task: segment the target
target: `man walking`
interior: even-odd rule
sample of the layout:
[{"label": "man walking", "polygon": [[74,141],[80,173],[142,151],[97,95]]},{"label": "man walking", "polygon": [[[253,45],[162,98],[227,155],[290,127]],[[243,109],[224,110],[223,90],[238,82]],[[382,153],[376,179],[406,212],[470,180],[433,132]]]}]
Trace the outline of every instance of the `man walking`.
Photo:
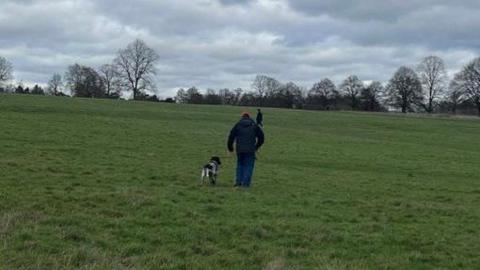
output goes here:
[{"label": "man walking", "polygon": [[262,127],[263,129],[263,112],[262,114],[261,109],[258,109],[257,112],[256,121],[258,126]]},{"label": "man walking", "polygon": [[234,141],[236,142],[237,164],[235,186],[249,187],[253,173],[255,161],[255,152],[261,147],[264,142],[264,134],[261,128],[250,118],[250,113],[244,112],[241,119],[232,129],[229,134],[227,147],[230,152],[234,151],[233,145]]}]

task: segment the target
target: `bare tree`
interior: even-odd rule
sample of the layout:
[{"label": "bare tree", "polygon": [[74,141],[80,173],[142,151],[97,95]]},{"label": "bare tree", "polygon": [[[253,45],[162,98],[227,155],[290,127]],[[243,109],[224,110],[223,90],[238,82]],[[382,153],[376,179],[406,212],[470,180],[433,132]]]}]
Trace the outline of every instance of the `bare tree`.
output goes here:
[{"label": "bare tree", "polygon": [[49,81],[48,84],[47,89],[49,94],[57,96],[63,86],[62,76],[60,74],[56,73],[55,73]]},{"label": "bare tree", "polygon": [[117,66],[122,78],[128,86],[129,90],[133,91],[133,97],[135,100],[141,91],[154,88],[154,84],[152,76],[156,74],[155,64],[160,56],[143,41],[138,39],[128,45],[126,48],[119,51],[117,56],[114,61],[115,65]]},{"label": "bare tree", "polygon": [[464,92],[465,96],[473,102],[476,106],[478,111],[478,115],[480,116],[480,57],[473,60],[464,67],[459,73],[455,75],[455,84]]},{"label": "bare tree", "polygon": [[381,101],[380,103],[380,98],[384,91],[384,88],[381,83],[377,81],[374,81],[362,89],[360,96],[361,109],[367,111],[378,111],[382,110]]},{"label": "bare tree", "polygon": [[198,89],[194,86],[186,90],[187,102],[187,103],[194,104],[200,104],[202,103],[204,98],[203,96]]},{"label": "bare tree", "polygon": [[350,99],[351,107],[353,109],[355,109],[358,105],[358,98],[360,94],[363,87],[363,82],[359,80],[357,76],[353,75],[351,75],[344,80],[340,87],[341,92],[342,91],[344,95]]},{"label": "bare tree", "polygon": [[304,102],[304,89],[298,86],[294,83],[292,82],[288,82],[283,88],[285,92],[285,94],[288,98],[288,108],[293,108],[297,109],[302,107],[302,105]]},{"label": "bare tree", "polygon": [[232,91],[235,93],[235,99],[234,103],[235,105],[239,105],[240,101],[244,91],[242,90],[244,89],[238,88]]},{"label": "bare tree", "polygon": [[432,113],[434,109],[435,101],[437,99],[444,94],[446,86],[447,81],[447,77],[443,60],[439,57],[435,56],[428,56],[423,59],[421,63],[417,66],[417,70],[420,80],[422,84],[423,94],[426,100],[426,104],[422,104],[426,112]]},{"label": "bare tree", "polygon": [[[193,104],[202,104],[204,101],[204,97],[197,88],[193,86],[186,90],[182,88],[177,91],[176,100],[176,102],[180,103]],[[210,90],[210,95],[215,95],[214,91]]]},{"label": "bare tree", "polygon": [[301,88],[292,82],[288,82],[288,83],[281,85],[267,97],[266,104],[272,107],[295,108],[299,108],[303,101],[303,93]]},{"label": "bare tree", "polygon": [[456,114],[457,109],[458,105],[464,101],[465,95],[465,94],[462,88],[462,85],[460,85],[461,79],[461,73],[457,73],[454,77],[450,82],[447,94],[446,95],[446,100],[452,112],[452,113]]},{"label": "bare tree", "polygon": [[227,88],[223,88],[225,89],[220,89],[218,92],[218,94],[221,100],[223,105],[234,105],[236,100],[236,97],[235,92],[231,91]]},{"label": "bare tree", "polygon": [[105,97],[105,88],[102,80],[99,74],[92,68],[87,66],[83,66],[78,64],[70,65],[65,75],[65,80],[70,88],[72,96],[79,97],[84,97],[101,98]]},{"label": "bare tree", "polygon": [[180,88],[177,92],[175,99],[176,102],[179,103],[188,103],[188,97],[186,91],[182,88]]},{"label": "bare tree", "polygon": [[308,101],[311,105],[318,105],[322,106],[322,109],[329,109],[329,106],[335,98],[338,93],[335,85],[330,79],[326,78],[314,84],[308,93],[307,97]]},{"label": "bare tree", "polygon": [[259,98],[263,98],[265,94],[267,86],[267,81],[270,78],[264,75],[257,75],[254,80],[252,84],[252,88],[256,91]]},{"label": "bare tree", "polygon": [[122,85],[120,78],[120,73],[116,65],[108,64],[104,64],[106,65],[102,65],[99,69],[98,72],[102,80],[105,87],[107,97],[114,96],[119,97],[121,93],[121,89]]},{"label": "bare tree", "polygon": [[1,85],[6,82],[13,79],[13,67],[11,63],[6,59],[4,57],[0,56],[0,85]]},{"label": "bare tree", "polygon": [[262,106],[264,102],[265,97],[273,95],[275,91],[279,90],[280,86],[281,88],[281,83],[275,79],[264,75],[257,75],[252,84],[252,87],[256,92],[258,96],[260,103],[259,105]]},{"label": "bare tree", "polygon": [[238,103],[241,106],[253,106],[257,105],[256,102],[257,97],[255,96],[257,95],[252,92],[245,92],[241,97]]},{"label": "bare tree", "polygon": [[222,104],[222,99],[220,95],[216,93],[216,91],[212,89],[207,89],[203,99],[203,103],[206,104],[210,104],[217,105]]},{"label": "bare tree", "polygon": [[388,97],[388,101],[392,106],[396,107],[400,107],[403,113],[405,113],[408,111],[413,111],[415,105],[420,105],[423,99],[421,83],[415,71],[409,68],[405,67],[400,67],[393,76],[390,80],[386,88]]}]

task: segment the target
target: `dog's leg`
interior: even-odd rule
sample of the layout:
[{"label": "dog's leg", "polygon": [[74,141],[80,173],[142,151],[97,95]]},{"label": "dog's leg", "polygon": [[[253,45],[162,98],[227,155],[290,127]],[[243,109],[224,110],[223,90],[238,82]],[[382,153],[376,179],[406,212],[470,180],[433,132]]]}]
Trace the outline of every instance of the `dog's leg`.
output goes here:
[{"label": "dog's leg", "polygon": [[205,175],[206,177],[205,169],[202,169],[202,172],[200,181],[200,185],[203,185],[205,182]]},{"label": "dog's leg", "polygon": [[215,185],[216,185],[217,179],[217,175],[215,174],[213,174],[212,179],[212,184]]}]

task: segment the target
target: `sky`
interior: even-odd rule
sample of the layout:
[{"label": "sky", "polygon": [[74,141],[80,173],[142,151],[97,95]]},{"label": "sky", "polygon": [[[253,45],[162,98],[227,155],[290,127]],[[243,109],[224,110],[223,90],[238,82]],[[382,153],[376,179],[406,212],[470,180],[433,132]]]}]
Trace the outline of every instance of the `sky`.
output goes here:
[{"label": "sky", "polygon": [[103,64],[111,63],[118,51],[137,38],[142,39],[160,55],[156,78],[157,94],[163,97],[175,95],[177,89],[195,86],[201,89],[240,88],[249,89],[256,74],[271,76],[285,83],[291,81],[307,89],[320,80],[328,77],[338,84],[349,75],[357,75],[361,80],[386,82],[400,66],[415,67],[425,56],[436,55],[444,59],[448,73],[452,75],[468,62],[480,54],[480,36],[477,31],[480,24],[480,0],[455,1],[445,0],[276,0],[40,0],[0,0],[0,54],[13,64],[15,80],[28,85],[36,83],[46,84],[55,72],[63,75],[69,65],[77,63],[97,68]]}]

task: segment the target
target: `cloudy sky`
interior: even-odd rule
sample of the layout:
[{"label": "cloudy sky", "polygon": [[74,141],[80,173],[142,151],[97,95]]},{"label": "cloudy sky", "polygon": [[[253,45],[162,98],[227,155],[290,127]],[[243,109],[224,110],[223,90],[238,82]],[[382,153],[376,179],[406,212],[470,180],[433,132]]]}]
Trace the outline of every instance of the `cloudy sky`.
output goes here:
[{"label": "cloudy sky", "polygon": [[307,88],[320,79],[328,77],[339,83],[348,75],[355,74],[361,79],[386,81],[400,65],[415,66],[423,57],[434,54],[444,59],[450,74],[480,53],[480,36],[477,31],[480,24],[480,0],[365,0],[361,1],[345,0],[135,0],[0,0],[0,55],[8,59],[14,66],[16,80],[26,84],[47,82],[53,73],[64,73],[68,65],[78,63],[95,67],[111,62],[118,50],[137,38],[142,39],[160,55],[157,80],[158,91],[161,96],[173,95],[179,87],[196,86],[200,88],[248,88],[256,74],[266,74],[283,82],[292,81]]}]

